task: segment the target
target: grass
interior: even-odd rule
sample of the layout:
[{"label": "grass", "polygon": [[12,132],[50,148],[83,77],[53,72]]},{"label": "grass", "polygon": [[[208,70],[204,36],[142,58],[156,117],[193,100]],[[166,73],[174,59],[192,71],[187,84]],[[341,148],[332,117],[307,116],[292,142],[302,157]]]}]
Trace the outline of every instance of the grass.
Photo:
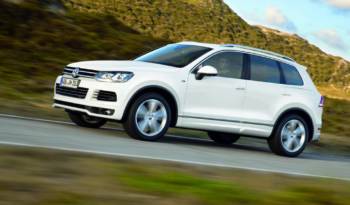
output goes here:
[{"label": "grass", "polygon": [[339,100],[327,98],[325,102],[324,112],[323,125],[322,131],[327,133],[331,133],[335,135],[341,136],[345,136],[350,138],[350,101],[343,100]]},{"label": "grass", "polygon": [[238,170],[236,169],[213,168],[200,166],[192,166],[174,163],[164,163],[153,161],[143,161],[99,156],[41,149],[35,150],[27,148],[8,148],[0,147],[0,204],[13,205],[40,204],[87,204],[91,205],[98,204],[166,204],[206,204],[210,205],[223,204],[267,204],[272,205],[287,204],[312,205],[325,204],[344,205],[350,203],[350,183],[345,181],[290,176],[286,175]]},{"label": "grass", "polygon": [[323,95],[333,99],[336,99],[350,101],[350,94],[349,89],[344,89],[344,88],[331,85],[320,85],[319,84],[318,89]]}]

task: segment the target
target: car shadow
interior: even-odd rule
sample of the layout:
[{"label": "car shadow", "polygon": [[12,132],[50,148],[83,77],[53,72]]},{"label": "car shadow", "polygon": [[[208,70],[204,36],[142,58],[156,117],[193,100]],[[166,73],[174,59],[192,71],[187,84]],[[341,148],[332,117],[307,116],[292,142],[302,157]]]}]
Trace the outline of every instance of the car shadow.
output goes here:
[{"label": "car shadow", "polygon": [[202,146],[209,147],[216,147],[222,149],[233,149],[231,148],[237,149],[251,151],[263,152],[268,153],[270,152],[268,148],[267,147],[257,146],[253,146],[239,143],[243,140],[239,139],[237,143],[230,145],[221,145],[216,143],[211,140],[202,138],[186,137],[170,135],[165,136],[159,140],[159,142],[166,143],[183,144],[204,147]]},{"label": "car shadow", "polygon": [[[274,155],[270,150],[265,139],[260,139],[243,137],[234,144],[230,145],[220,145],[208,139],[190,137],[186,137],[170,135],[167,135],[158,141],[161,143],[168,143],[181,144],[195,146],[204,147],[202,146],[209,147],[215,147],[221,149],[233,149],[245,151],[257,152],[266,154],[270,154],[275,157],[280,157],[285,158],[285,157]],[[328,161],[350,162],[350,156],[320,152],[307,148],[301,155],[296,158],[298,159]]]}]

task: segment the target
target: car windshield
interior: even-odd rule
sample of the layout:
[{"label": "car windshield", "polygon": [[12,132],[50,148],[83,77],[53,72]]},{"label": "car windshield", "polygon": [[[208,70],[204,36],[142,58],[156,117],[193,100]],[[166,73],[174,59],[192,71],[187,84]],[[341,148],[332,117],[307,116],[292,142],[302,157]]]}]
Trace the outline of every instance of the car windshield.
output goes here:
[{"label": "car windshield", "polygon": [[183,67],[189,64],[204,54],[212,50],[211,48],[199,46],[192,45],[176,44],[171,44],[146,54],[134,60],[139,61],[154,63],[177,67]]}]

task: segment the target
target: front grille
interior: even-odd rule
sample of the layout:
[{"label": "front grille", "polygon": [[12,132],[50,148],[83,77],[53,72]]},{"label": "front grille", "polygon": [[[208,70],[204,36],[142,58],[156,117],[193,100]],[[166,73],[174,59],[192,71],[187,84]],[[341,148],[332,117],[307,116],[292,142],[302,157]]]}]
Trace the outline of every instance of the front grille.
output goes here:
[{"label": "front grille", "polygon": [[88,88],[81,88],[83,87],[75,88],[62,87],[58,84],[56,84],[56,94],[72,97],[83,99],[85,98],[88,91]]},{"label": "front grille", "polygon": [[[81,77],[94,78],[96,75],[98,71],[86,69],[79,68],[78,76]],[[63,73],[68,75],[72,75],[73,70],[77,69],[73,67],[65,67]]]},{"label": "front grille", "polygon": [[105,101],[109,101],[113,102],[117,101],[117,97],[115,93],[113,92],[106,91],[100,90],[97,95],[97,100]]}]

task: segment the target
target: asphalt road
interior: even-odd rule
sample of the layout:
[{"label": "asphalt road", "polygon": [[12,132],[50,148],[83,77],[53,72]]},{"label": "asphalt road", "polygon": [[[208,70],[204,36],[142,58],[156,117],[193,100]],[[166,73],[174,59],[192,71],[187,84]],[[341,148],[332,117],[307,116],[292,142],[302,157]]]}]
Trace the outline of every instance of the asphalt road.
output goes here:
[{"label": "asphalt road", "polygon": [[346,180],[350,180],[350,159],[345,157],[333,156],[322,154],[308,150],[298,158],[287,158],[274,155],[268,149],[265,143],[257,142],[257,140],[244,139],[239,141],[238,144],[228,147],[219,146],[209,140],[179,137],[175,136],[167,136],[158,142],[148,142],[138,141],[130,138],[121,130],[109,128],[96,129],[80,128],[69,123],[65,123],[8,117],[0,116],[0,143],[3,146],[24,146],[48,148],[72,151],[111,155],[144,159],[162,160],[176,162],[192,164],[246,169],[260,171],[283,173],[296,175],[332,178]]}]

